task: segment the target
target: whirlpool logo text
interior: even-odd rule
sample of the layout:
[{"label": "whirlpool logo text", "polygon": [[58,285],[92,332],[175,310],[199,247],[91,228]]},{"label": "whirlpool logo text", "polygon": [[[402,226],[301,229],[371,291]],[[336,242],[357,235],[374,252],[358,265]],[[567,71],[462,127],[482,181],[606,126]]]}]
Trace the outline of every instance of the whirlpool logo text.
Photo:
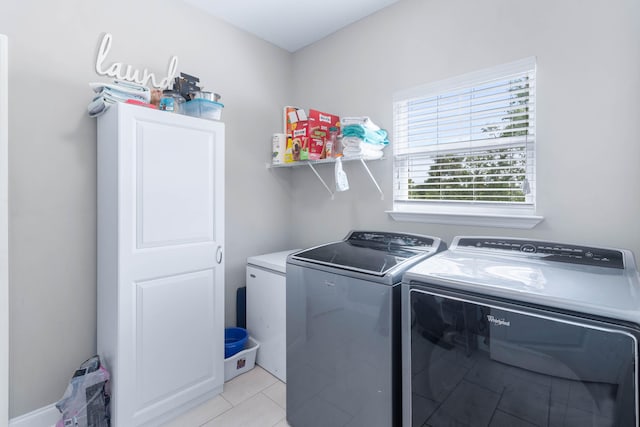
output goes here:
[{"label": "whirlpool logo text", "polygon": [[510,326],[510,321],[503,319],[496,318],[495,316],[491,315],[487,315],[487,320],[491,323],[497,326]]}]

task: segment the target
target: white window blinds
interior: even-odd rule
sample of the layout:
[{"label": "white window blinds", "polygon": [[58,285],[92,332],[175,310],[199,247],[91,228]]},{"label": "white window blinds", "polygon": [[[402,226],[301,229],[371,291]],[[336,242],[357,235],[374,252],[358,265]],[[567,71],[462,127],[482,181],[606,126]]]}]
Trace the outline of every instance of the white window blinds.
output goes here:
[{"label": "white window blinds", "polygon": [[534,203],[535,187],[535,59],[531,58],[398,93],[394,97],[394,203],[434,203],[525,205]]}]

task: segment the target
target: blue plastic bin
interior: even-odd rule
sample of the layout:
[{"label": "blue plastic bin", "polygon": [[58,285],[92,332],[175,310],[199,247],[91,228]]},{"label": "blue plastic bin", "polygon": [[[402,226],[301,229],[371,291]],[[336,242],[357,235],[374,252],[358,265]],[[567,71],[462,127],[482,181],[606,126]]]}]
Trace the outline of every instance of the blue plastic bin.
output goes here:
[{"label": "blue plastic bin", "polygon": [[237,327],[230,328],[225,328],[225,359],[231,357],[237,353],[243,350],[247,342],[248,338],[248,333],[246,329]]}]

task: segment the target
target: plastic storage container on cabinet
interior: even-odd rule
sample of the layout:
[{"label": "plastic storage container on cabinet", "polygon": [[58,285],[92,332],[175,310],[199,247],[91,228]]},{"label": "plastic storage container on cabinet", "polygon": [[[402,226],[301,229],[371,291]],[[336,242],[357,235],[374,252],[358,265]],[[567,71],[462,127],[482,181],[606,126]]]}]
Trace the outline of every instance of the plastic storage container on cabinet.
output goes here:
[{"label": "plastic storage container on cabinet", "polygon": [[247,328],[251,337],[255,338],[260,344],[260,349],[257,354],[256,363],[285,383],[286,380],[286,257],[296,250],[291,250],[251,257],[247,261],[246,281],[247,285]]},{"label": "plastic storage container on cabinet", "polygon": [[182,111],[187,115],[212,120],[220,120],[222,111],[224,105],[217,102],[199,98],[187,102],[182,105]]}]

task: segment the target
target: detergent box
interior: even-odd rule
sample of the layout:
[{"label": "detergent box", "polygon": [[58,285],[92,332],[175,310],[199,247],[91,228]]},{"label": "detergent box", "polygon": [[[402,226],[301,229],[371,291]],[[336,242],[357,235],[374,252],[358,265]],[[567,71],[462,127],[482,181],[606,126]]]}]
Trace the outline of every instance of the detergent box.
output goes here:
[{"label": "detergent box", "polygon": [[324,150],[326,142],[329,137],[329,129],[332,127],[340,128],[339,116],[322,112],[318,110],[310,109],[307,114],[304,110],[297,107],[288,106],[284,108],[284,130],[287,140],[287,147],[285,153],[285,163],[302,160],[318,160],[324,158]]},{"label": "detergent box", "polygon": [[340,128],[340,121],[339,116],[311,109],[310,108],[307,121],[309,140],[309,159],[316,160],[324,158],[324,148],[326,143],[329,138],[329,129],[332,127]]},{"label": "detergent box", "polygon": [[284,156],[284,163],[290,163],[295,161],[308,159],[308,146],[302,145],[308,142],[307,133],[308,129],[307,122],[308,118],[304,109],[292,106],[285,106],[283,117],[283,128],[286,140],[286,146]]},{"label": "detergent box", "polygon": [[329,129],[332,127],[340,128],[340,120],[339,116],[311,109],[309,111],[308,118],[309,124],[312,129],[312,134],[319,135],[328,136]]},{"label": "detergent box", "polygon": [[309,160],[309,133],[308,120],[298,122],[296,125],[295,125],[291,135],[292,141],[291,143],[292,147],[292,161]]}]

